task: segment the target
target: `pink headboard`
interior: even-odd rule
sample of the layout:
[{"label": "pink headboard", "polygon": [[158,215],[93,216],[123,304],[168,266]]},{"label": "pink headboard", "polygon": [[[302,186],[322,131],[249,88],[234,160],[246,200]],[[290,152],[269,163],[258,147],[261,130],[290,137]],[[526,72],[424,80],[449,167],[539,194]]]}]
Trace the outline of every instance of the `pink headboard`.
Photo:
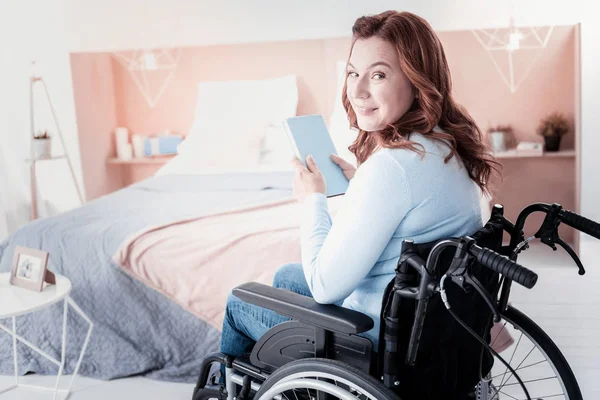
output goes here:
[{"label": "pink headboard", "polygon": [[[340,38],[264,43],[224,45],[183,48],[179,65],[166,91],[154,109],[149,108],[126,70],[109,53],[76,53],[71,56],[75,96],[86,189],[88,200],[110,192],[127,184],[126,167],[107,166],[105,160],[115,154],[112,131],[117,126],[125,126],[132,132],[147,134],[168,130],[185,134],[192,124],[197,92],[197,82],[206,80],[264,79],[293,74],[298,76],[299,96],[298,115],[321,113],[328,122],[333,109],[336,89],[336,60],[347,60],[350,38]],[[533,70],[515,94],[510,93],[487,54],[470,31],[439,33],[451,68],[455,97],[469,111],[484,131],[489,124],[510,123],[518,140],[542,140],[534,134],[538,121],[550,111],[561,111],[575,119],[575,49],[577,40],[574,26],[555,27],[547,48],[542,51]],[[509,212],[527,202],[542,200],[562,202],[565,207],[575,208],[574,179],[574,159],[562,159],[558,161],[539,160],[530,162],[519,160],[505,160],[507,177],[495,200],[505,203]],[[558,172],[551,191],[538,198],[540,191],[527,184],[528,180],[536,183],[539,175],[548,175],[549,168]],[[515,66],[522,69],[538,54],[533,51],[519,53]],[[574,149],[575,135],[564,137],[563,149]],[[522,180],[513,179],[517,171]],[[516,200],[513,194],[519,192]]]}]

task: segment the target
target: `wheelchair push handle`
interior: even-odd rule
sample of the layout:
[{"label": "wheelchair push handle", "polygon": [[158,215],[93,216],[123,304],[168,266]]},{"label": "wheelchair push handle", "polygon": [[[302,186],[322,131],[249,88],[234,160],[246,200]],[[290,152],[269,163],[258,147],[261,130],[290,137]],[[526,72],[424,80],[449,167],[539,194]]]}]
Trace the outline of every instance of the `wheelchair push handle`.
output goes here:
[{"label": "wheelchair push handle", "polygon": [[560,214],[560,219],[566,224],[580,231],[596,238],[600,240],[600,224],[594,221],[589,219],[570,211],[566,210],[562,210]]},{"label": "wheelchair push handle", "polygon": [[470,249],[471,254],[475,257],[478,262],[488,268],[506,277],[506,278],[516,282],[529,289],[530,289],[536,284],[538,277],[536,273],[511,260],[507,257],[499,254],[492,250],[474,245]]}]

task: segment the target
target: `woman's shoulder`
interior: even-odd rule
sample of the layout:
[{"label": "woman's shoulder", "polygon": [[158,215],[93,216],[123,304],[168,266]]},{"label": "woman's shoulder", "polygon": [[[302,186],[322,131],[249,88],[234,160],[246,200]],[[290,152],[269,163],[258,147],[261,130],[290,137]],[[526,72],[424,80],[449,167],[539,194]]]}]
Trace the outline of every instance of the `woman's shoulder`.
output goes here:
[{"label": "woman's shoulder", "polygon": [[[358,167],[355,175],[350,184],[353,188],[352,193],[361,193],[361,196],[382,196],[387,198],[388,196],[397,197],[406,196],[411,197],[410,192],[410,186],[408,173],[403,166],[389,151],[391,149],[383,148],[374,153],[363,163]],[[349,188],[348,193],[351,193]]]},{"label": "woman's shoulder", "polygon": [[[410,135],[409,140],[417,143],[422,146],[427,154],[432,154],[443,157],[446,157],[451,151],[449,144],[446,140],[442,139],[437,139],[428,134],[423,134],[415,132]],[[439,133],[444,133],[440,128],[436,127],[433,131]]]},{"label": "woman's shoulder", "polygon": [[399,148],[391,148],[387,147],[380,150],[375,155],[379,154],[382,157],[392,157],[402,164],[416,162],[420,163],[427,159],[432,157],[439,158],[444,158],[449,154],[450,150],[449,146],[443,141],[437,140],[425,135],[415,132],[408,137],[408,140],[413,144],[412,148],[405,147]]},{"label": "woman's shoulder", "polygon": [[453,157],[446,163],[446,158],[451,152],[450,146],[443,140],[435,139],[428,135],[424,135],[419,133],[414,133],[410,135],[409,140],[414,143],[414,150],[410,148],[388,148],[382,149],[380,156],[392,157],[404,170],[409,176],[420,176],[424,173],[445,174],[449,173],[448,166],[452,170],[462,170],[462,164],[457,157]]},{"label": "woman's shoulder", "polygon": [[366,184],[373,181],[380,181],[395,182],[406,179],[406,171],[402,162],[393,153],[394,149],[382,148],[370,155],[358,168],[355,177],[360,176],[359,180]]},{"label": "woman's shoulder", "polygon": [[[389,169],[391,164],[396,165],[407,172],[413,168],[422,168],[428,164],[438,165],[439,164],[445,164],[444,160],[450,154],[451,150],[447,142],[443,140],[435,139],[429,135],[413,132],[408,138],[413,144],[413,148],[401,147],[403,148],[387,147],[381,147],[370,156],[362,165],[366,169],[379,169],[384,168]],[[443,132],[437,126],[434,132]]]},{"label": "woman's shoulder", "polygon": [[398,162],[398,157],[395,156],[394,149],[390,148],[380,148],[367,158],[364,163],[361,164],[359,168],[372,170],[383,169],[389,170],[390,167],[395,168],[402,169],[402,164]]}]

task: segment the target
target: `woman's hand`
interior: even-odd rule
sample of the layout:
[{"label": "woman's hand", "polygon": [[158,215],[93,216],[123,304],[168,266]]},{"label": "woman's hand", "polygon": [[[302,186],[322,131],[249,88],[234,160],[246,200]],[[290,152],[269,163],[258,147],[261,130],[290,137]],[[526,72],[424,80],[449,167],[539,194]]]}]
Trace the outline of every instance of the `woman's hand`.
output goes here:
[{"label": "woman's hand", "polygon": [[330,159],[341,168],[344,174],[348,180],[351,180],[354,176],[356,171],[356,167],[355,167],[351,164],[342,158],[334,154],[331,154]]},{"label": "woman's hand", "polygon": [[298,158],[292,158],[292,165],[295,170],[293,181],[293,195],[298,201],[303,202],[307,195],[314,193],[321,193],[326,194],[326,184],[323,176],[312,157],[308,156],[306,160],[307,167],[306,168]]}]

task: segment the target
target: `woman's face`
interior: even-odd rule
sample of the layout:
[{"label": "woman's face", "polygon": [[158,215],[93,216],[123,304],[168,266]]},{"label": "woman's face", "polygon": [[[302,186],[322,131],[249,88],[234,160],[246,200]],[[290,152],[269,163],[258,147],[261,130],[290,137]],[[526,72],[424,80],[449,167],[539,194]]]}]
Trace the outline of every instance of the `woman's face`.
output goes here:
[{"label": "woman's face", "polygon": [[375,37],[367,39],[359,39],[354,44],[347,69],[347,96],[356,115],[359,128],[365,131],[375,131],[380,130],[399,120],[410,109],[415,97],[413,86],[401,69],[398,53],[394,46],[385,40]]}]

